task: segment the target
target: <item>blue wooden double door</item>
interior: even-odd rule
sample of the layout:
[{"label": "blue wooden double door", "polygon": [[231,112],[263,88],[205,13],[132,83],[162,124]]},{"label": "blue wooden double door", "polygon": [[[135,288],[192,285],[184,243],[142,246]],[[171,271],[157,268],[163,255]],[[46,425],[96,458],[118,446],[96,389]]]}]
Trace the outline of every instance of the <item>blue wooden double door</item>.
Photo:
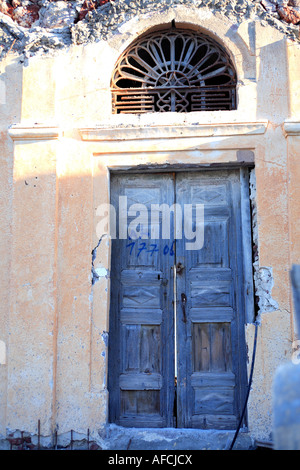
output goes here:
[{"label": "blue wooden double door", "polygon": [[239,170],[210,171],[142,174],[114,174],[111,179],[111,203],[115,210],[115,235],[112,242],[111,261],[111,286],[108,373],[109,405],[109,420],[122,426],[133,427],[167,427],[217,429],[235,429],[239,420],[244,399],[247,380],[244,330],[243,247],[241,224],[241,187]]}]

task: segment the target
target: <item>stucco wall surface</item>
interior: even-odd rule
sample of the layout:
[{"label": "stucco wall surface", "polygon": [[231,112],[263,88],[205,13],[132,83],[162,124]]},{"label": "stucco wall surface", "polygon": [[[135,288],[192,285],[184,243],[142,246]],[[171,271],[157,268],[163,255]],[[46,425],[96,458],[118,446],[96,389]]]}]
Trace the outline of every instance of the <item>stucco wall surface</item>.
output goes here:
[{"label": "stucco wall surface", "polygon": [[[0,240],[1,268],[0,339],[5,345],[6,356],[0,365],[0,435],[4,438],[17,430],[36,435],[39,423],[46,445],[52,444],[55,431],[63,437],[73,429],[80,437],[90,430],[92,439],[100,444],[99,430],[107,424],[107,348],[110,287],[110,236],[99,243],[97,209],[100,203],[109,202],[109,170],[162,165],[172,166],[255,165],[255,237],[258,251],[255,267],[256,290],[261,300],[258,313],[259,335],[254,379],[249,405],[249,427],[252,438],[269,439],[272,431],[271,387],[273,374],[279,364],[291,360],[294,337],[293,312],[289,273],[292,263],[299,262],[300,248],[298,220],[300,203],[299,168],[299,117],[300,113],[299,76],[300,50],[298,42],[287,38],[285,31],[249,17],[243,23],[203,7],[194,8],[187,4],[141,11],[139,16],[125,16],[115,29],[95,42],[69,45],[51,54],[22,55],[12,50],[0,62],[1,198],[2,227]],[[179,114],[113,115],[111,109],[110,80],[114,65],[122,51],[137,37],[152,27],[169,24],[175,18],[177,24],[202,30],[219,40],[232,56],[238,75],[238,110]],[[249,366],[251,361],[254,326],[251,321],[246,326]],[[89,34],[97,29],[89,23]],[[254,155],[254,161],[248,161],[249,155]]]}]

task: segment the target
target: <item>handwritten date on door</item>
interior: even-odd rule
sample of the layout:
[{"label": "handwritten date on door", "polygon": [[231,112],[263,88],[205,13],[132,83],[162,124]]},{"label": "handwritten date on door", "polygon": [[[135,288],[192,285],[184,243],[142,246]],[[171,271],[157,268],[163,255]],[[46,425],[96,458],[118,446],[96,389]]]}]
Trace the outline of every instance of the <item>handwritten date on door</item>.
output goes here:
[{"label": "handwritten date on door", "polygon": [[160,245],[159,245],[155,243],[150,243],[142,242],[139,240],[134,240],[127,244],[126,248],[130,249],[129,254],[137,257],[138,258],[141,254],[142,252],[149,253],[151,258],[154,254],[155,253],[162,252],[163,256],[164,255],[174,256],[175,254],[174,247],[175,249],[175,241],[171,242],[170,244]]}]

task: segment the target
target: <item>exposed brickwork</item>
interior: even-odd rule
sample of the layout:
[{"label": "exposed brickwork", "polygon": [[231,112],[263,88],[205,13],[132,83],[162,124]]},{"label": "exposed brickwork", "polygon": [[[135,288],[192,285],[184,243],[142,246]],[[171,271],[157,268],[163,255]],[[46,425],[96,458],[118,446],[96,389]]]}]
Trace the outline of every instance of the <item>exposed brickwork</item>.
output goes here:
[{"label": "exposed brickwork", "polygon": [[84,1],[78,14],[77,22],[78,21],[80,21],[85,18],[85,17],[89,11],[91,11],[95,10],[109,1],[110,0],[84,0]]},{"label": "exposed brickwork", "polygon": [[[51,1],[30,0],[0,0],[0,12],[10,17],[19,25],[26,28],[30,28],[34,23],[40,19],[39,11],[42,9],[52,8],[50,5]],[[86,14],[90,11],[95,10],[106,3],[111,0],[86,0],[82,1],[72,0],[58,0],[60,4],[64,1],[71,10],[75,5],[76,13],[73,23],[80,21],[85,18]]]},{"label": "exposed brickwork", "polygon": [[298,11],[295,9],[291,8],[287,6],[288,7],[282,7],[278,8],[278,11],[280,18],[288,23],[291,23],[296,25],[300,24],[300,11]]}]

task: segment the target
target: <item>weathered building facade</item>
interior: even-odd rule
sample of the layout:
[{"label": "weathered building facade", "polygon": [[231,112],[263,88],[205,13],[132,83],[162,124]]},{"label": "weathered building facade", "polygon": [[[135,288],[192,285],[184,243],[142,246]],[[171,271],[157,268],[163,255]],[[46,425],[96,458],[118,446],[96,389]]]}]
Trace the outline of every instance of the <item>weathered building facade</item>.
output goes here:
[{"label": "weathered building facade", "polygon": [[[119,0],[100,6],[76,23],[32,26],[27,30],[2,14],[3,51],[0,65],[1,179],[1,295],[0,434],[3,448],[22,431],[36,444],[38,434],[44,447],[53,445],[55,435],[61,444],[67,446],[71,429],[78,441],[87,435],[101,448],[125,448],[136,439],[136,446],[172,445],[180,435],[182,446],[221,448],[236,429],[246,395],[256,321],[258,330],[255,371],[241,438],[269,440],[272,432],[272,381],[276,367],[292,358],[298,343],[295,335],[289,270],[300,258],[299,214],[300,200],[299,146],[300,140],[299,46],[298,27],[286,24],[265,11],[259,2],[155,2],[128,2]],[[113,204],[118,215],[120,196],[126,196],[131,204],[199,205],[204,206],[204,241],[199,249],[188,252],[182,240],[176,239],[174,226],[168,239],[154,243],[146,234],[139,245],[128,238],[114,237],[112,223],[102,232],[103,204]]]}]

